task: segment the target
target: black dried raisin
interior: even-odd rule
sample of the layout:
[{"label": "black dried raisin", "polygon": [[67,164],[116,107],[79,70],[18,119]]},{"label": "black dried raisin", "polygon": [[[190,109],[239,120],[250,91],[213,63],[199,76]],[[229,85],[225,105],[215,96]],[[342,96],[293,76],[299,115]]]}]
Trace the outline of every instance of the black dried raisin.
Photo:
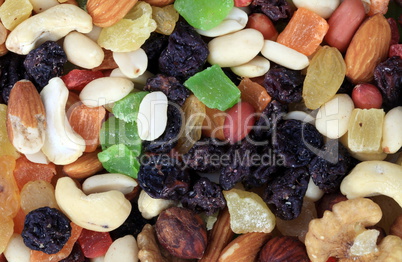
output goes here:
[{"label": "black dried raisin", "polygon": [[68,257],[65,258],[59,261],[60,262],[84,262],[89,261],[89,259],[85,257],[82,250],[80,245],[76,242],[74,245],[72,250]]},{"label": "black dried raisin", "polygon": [[259,141],[267,141],[271,135],[273,130],[275,130],[277,125],[283,118],[286,114],[288,110],[288,106],[279,102],[280,101],[272,100],[265,109],[264,109],[259,118],[256,122],[250,135],[254,140]]},{"label": "black dried raisin", "polygon": [[28,79],[23,64],[25,56],[19,55],[12,52],[8,52],[8,53],[0,58],[0,89],[4,103],[8,103],[8,101],[11,90],[16,82],[22,79]]},{"label": "black dried raisin", "polygon": [[166,76],[159,74],[152,77],[148,78],[146,84],[143,89],[146,91],[160,91],[164,93],[170,101],[175,103],[180,106],[182,106],[187,98],[190,94],[190,91],[173,76]]},{"label": "black dried raisin", "polygon": [[57,209],[48,207],[42,207],[29,212],[26,216],[23,230],[21,235],[26,246],[33,250],[41,251],[48,254],[53,254],[59,252],[63,247],[71,235],[71,230],[70,221],[62,212]]},{"label": "black dried raisin", "polygon": [[288,4],[286,0],[253,0],[250,5],[252,11],[255,12],[263,13],[269,17],[272,21],[277,21],[281,19],[283,20],[288,19],[293,15],[293,12],[290,5]]},{"label": "black dried raisin", "polygon": [[168,36],[154,32],[152,32],[150,36],[141,47],[145,52],[147,55],[148,61],[148,65],[147,70],[155,74],[159,72],[158,62],[160,55],[165,48],[167,47],[168,43]]}]

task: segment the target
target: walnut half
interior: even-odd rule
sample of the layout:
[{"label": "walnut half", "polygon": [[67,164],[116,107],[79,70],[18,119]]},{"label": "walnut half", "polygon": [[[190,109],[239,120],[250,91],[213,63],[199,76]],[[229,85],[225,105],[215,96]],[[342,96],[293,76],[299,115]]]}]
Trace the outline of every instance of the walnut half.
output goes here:
[{"label": "walnut half", "polygon": [[366,227],[372,226],[379,222],[382,216],[382,212],[379,206],[371,200],[366,198],[358,198],[340,202],[334,205],[332,211],[325,211],[323,218],[312,220],[309,225],[309,229],[305,241],[308,255],[312,262],[325,262],[330,257],[337,257],[341,262],[350,261],[399,261],[402,256],[402,239],[396,236],[388,236],[383,239],[377,247],[376,243],[379,232],[373,229],[369,230]]}]

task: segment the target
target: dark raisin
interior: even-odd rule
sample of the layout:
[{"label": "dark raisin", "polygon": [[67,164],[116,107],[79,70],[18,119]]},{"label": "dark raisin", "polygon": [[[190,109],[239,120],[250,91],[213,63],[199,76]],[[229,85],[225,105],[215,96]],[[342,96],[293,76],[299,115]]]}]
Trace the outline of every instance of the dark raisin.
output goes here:
[{"label": "dark raisin", "polygon": [[351,96],[353,89],[355,85],[346,77],[345,76],[343,83],[342,82],[341,86],[337,92],[337,93],[342,94],[340,93],[349,94],[347,95]]},{"label": "dark raisin", "polygon": [[4,103],[8,103],[8,101],[11,90],[16,82],[22,79],[28,79],[24,68],[23,63],[25,56],[19,55],[9,51],[6,55],[0,57],[0,90],[2,94],[2,98]]},{"label": "dark raisin", "polygon": [[67,61],[67,57],[63,49],[60,45],[53,41],[47,41],[35,49],[29,52],[24,62],[24,66],[27,73],[32,80],[41,88],[47,85],[49,80],[54,77],[61,76],[63,72],[64,65]]},{"label": "dark raisin", "polygon": [[57,209],[48,207],[42,207],[29,212],[26,216],[23,230],[21,234],[22,237],[26,246],[33,250],[41,251],[48,254],[53,254],[59,252],[63,247],[71,235],[71,230],[70,221],[62,212]]},{"label": "dark raisin", "polygon": [[402,105],[402,58],[398,56],[394,56],[389,58],[377,66],[374,71],[374,77],[375,81],[381,92],[383,96],[383,107],[387,110],[394,108],[394,107]]},{"label": "dark raisin", "polygon": [[152,32],[150,36],[141,47],[145,52],[147,55],[148,61],[148,65],[147,70],[155,74],[159,72],[158,62],[160,55],[165,48],[167,47],[168,43],[168,36],[154,32]]},{"label": "dark raisin", "polygon": [[279,122],[286,114],[288,110],[287,105],[281,103],[275,100],[272,100],[265,109],[264,109],[259,118],[256,122],[253,128],[252,132],[250,136],[257,141],[266,141],[272,135],[272,131],[276,129],[276,126]]},{"label": "dark raisin", "polygon": [[284,20],[284,19],[288,19],[293,15],[293,11],[291,7],[287,2],[286,0],[253,0],[250,5],[252,11],[254,12],[263,13],[269,17],[272,21],[277,21],[281,19]]},{"label": "dark raisin", "polygon": [[156,198],[175,200],[179,199],[188,192],[190,185],[190,177],[189,172],[180,165],[177,160],[165,155],[151,155],[149,156],[143,155],[141,159],[141,165],[138,174],[138,181],[141,188],[147,192],[151,197]]},{"label": "dark raisin", "polygon": [[284,167],[297,167],[306,166],[311,161],[314,156],[316,151],[320,150],[323,144],[323,137],[313,125],[297,120],[290,119],[292,120],[285,120],[279,123],[276,130],[273,134],[272,141],[274,150],[283,160]]},{"label": "dark raisin", "polygon": [[226,205],[226,201],[222,193],[222,190],[220,186],[212,182],[207,178],[203,177],[198,180],[194,185],[192,189],[182,198],[181,202],[183,206],[192,210],[198,213],[204,212],[208,215],[212,215],[219,210],[223,209]]},{"label": "dark raisin", "polygon": [[84,262],[89,261],[89,259],[85,257],[82,250],[80,245],[76,242],[74,245],[72,250],[68,257],[67,257],[63,259],[59,261],[61,262]]},{"label": "dark raisin", "polygon": [[265,75],[263,84],[267,91],[270,96],[274,99],[286,104],[300,102],[302,99],[302,89],[304,78],[300,71],[292,70],[281,66],[277,66],[270,69]]},{"label": "dark raisin", "polygon": [[183,116],[181,110],[175,105],[171,104],[168,105],[167,114],[168,119],[166,128],[163,134],[158,138],[152,141],[143,141],[144,152],[157,153],[168,153],[176,146],[181,128]]},{"label": "dark raisin", "polygon": [[156,222],[153,220],[149,220],[144,218],[138,208],[138,203],[135,201],[132,202],[132,207],[131,211],[129,215],[122,225],[120,226],[116,229],[110,232],[110,235],[113,240],[123,237],[127,235],[133,235],[135,238],[142,231],[143,227],[147,224],[152,224],[152,225]]},{"label": "dark raisin", "polygon": [[173,76],[167,76],[159,74],[152,77],[148,78],[146,84],[143,89],[146,91],[161,91],[167,96],[169,100],[179,105],[179,106],[183,106],[185,101],[190,94],[190,91]]},{"label": "dark raisin", "polygon": [[340,143],[336,140],[330,140],[323,148],[323,150],[318,152],[318,153],[312,160],[308,166],[309,172],[314,182],[319,188],[328,193],[336,191],[340,187],[340,183],[350,170],[351,166],[351,157],[349,153],[345,147]]},{"label": "dark raisin", "polygon": [[275,215],[284,220],[291,220],[297,218],[300,214],[303,202],[304,197],[308,186],[310,176],[309,175],[306,167],[301,167],[297,168],[289,168],[285,170],[283,174],[279,175],[276,179],[269,183],[264,193],[263,198],[265,202],[269,205],[273,206],[272,210]]},{"label": "dark raisin", "polygon": [[169,37],[169,42],[167,47],[161,54],[159,61],[159,67],[161,72],[167,75],[174,76],[181,80],[185,80],[196,73],[202,70],[203,67],[207,60],[209,53],[207,45],[193,27],[189,25],[181,19],[176,25],[174,32]]},{"label": "dark raisin", "polygon": [[201,172],[214,172],[220,170],[222,166],[221,156],[223,156],[227,150],[227,147],[218,142],[211,138],[203,138],[195,143],[193,147],[189,151],[188,153],[184,154],[182,158],[184,163],[194,170]]},{"label": "dark raisin", "polygon": [[219,180],[221,187],[225,190],[229,190],[234,187],[236,183],[240,182],[248,175],[249,175],[253,166],[254,162],[253,156],[257,155],[257,147],[246,139],[244,139],[240,144],[236,144],[232,145],[227,153],[228,159],[228,164],[222,168],[221,173]]}]

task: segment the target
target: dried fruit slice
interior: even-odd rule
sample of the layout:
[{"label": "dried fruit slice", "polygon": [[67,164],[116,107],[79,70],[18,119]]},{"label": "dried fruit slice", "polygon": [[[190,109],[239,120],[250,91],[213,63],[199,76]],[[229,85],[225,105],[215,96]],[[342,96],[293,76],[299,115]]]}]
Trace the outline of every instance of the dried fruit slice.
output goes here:
[{"label": "dried fruit slice", "polygon": [[0,214],[0,237],[1,235],[0,242],[0,254],[4,252],[13,233],[13,229],[14,225],[12,218],[5,216],[1,213]]},{"label": "dried fruit slice", "polygon": [[13,171],[15,167],[15,159],[10,156],[0,156],[0,189],[1,187],[0,194],[0,213],[4,216],[13,218],[17,213],[20,207],[20,196],[16,181],[13,175]]},{"label": "dried fruit slice", "polygon": [[156,32],[166,35],[170,35],[172,33],[179,18],[179,13],[175,10],[173,5],[168,5],[164,7],[160,7],[152,6],[152,18],[156,21],[157,25]]},{"label": "dried fruit slice", "polygon": [[21,207],[23,211],[27,214],[31,211],[41,207],[48,206],[52,208],[58,208],[58,206],[55,197],[55,193],[54,186],[48,182],[41,180],[34,180],[36,181],[31,181],[24,185],[20,193],[21,199]]},{"label": "dried fruit slice", "polygon": [[0,14],[1,20],[3,24],[8,30],[12,30],[19,24],[30,17],[33,9],[33,7],[29,0],[7,0],[1,5],[0,10]]},{"label": "dried fruit slice", "polygon": [[6,125],[7,109],[7,105],[3,104],[0,104],[0,156],[7,155],[17,158],[19,157],[19,153],[17,152],[15,148],[9,140]]},{"label": "dried fruit slice", "polygon": [[270,233],[274,228],[276,223],[275,216],[270,210],[267,205],[262,199],[261,197],[254,193],[236,189],[232,189],[228,191],[222,191],[226,200],[230,215],[230,224],[233,232],[237,233],[237,234],[253,232],[261,232]]},{"label": "dried fruit slice", "polygon": [[123,144],[118,144],[110,147],[98,154],[98,158],[100,162],[102,162],[103,167],[111,173],[121,173],[137,179],[137,175],[140,165],[136,155],[128,147]]}]

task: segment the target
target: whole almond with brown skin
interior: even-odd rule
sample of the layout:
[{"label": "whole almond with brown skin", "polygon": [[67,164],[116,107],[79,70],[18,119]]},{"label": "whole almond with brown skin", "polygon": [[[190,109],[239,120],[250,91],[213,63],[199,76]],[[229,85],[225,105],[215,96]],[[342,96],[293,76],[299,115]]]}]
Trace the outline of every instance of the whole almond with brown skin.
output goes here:
[{"label": "whole almond with brown skin", "polygon": [[85,153],[74,162],[63,166],[63,173],[73,178],[80,179],[86,178],[90,176],[95,174],[103,169],[102,163],[99,160],[97,156],[98,154],[101,150],[99,149],[97,150],[89,153]]},{"label": "whole almond with brown skin", "polygon": [[275,237],[271,239],[265,244],[260,253],[259,260],[261,262],[308,262],[310,261],[306,251],[306,249],[303,243],[295,237],[285,236]]},{"label": "whole almond with brown skin", "polygon": [[159,243],[170,253],[176,257],[188,259],[198,259],[202,257],[207,244],[207,233],[205,225],[201,217],[189,209],[177,207],[171,207],[161,212],[155,225],[156,232]]},{"label": "whole almond with brown skin", "polygon": [[86,7],[87,11],[91,15],[94,24],[100,27],[107,27],[111,26],[116,23],[124,17],[137,2],[139,0],[117,0],[119,1],[113,0],[88,0]]},{"label": "whole almond with brown skin", "polygon": [[266,243],[267,240],[271,238],[271,234],[265,233],[256,232],[252,232],[241,235],[228,244],[221,253],[218,262],[230,262],[234,261],[239,262],[246,262],[255,261],[260,251],[262,246]]},{"label": "whole almond with brown skin", "polygon": [[19,152],[26,154],[30,154],[37,153],[43,146],[45,139],[45,134],[46,120],[45,109],[40,96],[36,88],[33,83],[27,80],[21,80],[16,82],[10,93],[7,112],[7,130],[10,141]]},{"label": "whole almond with brown skin", "polygon": [[389,48],[391,40],[391,31],[390,26],[385,17],[380,13],[368,18],[359,28],[352,39],[345,56],[345,61],[347,69],[346,76],[354,83],[370,82],[373,78],[374,70],[376,66],[387,58]]}]

